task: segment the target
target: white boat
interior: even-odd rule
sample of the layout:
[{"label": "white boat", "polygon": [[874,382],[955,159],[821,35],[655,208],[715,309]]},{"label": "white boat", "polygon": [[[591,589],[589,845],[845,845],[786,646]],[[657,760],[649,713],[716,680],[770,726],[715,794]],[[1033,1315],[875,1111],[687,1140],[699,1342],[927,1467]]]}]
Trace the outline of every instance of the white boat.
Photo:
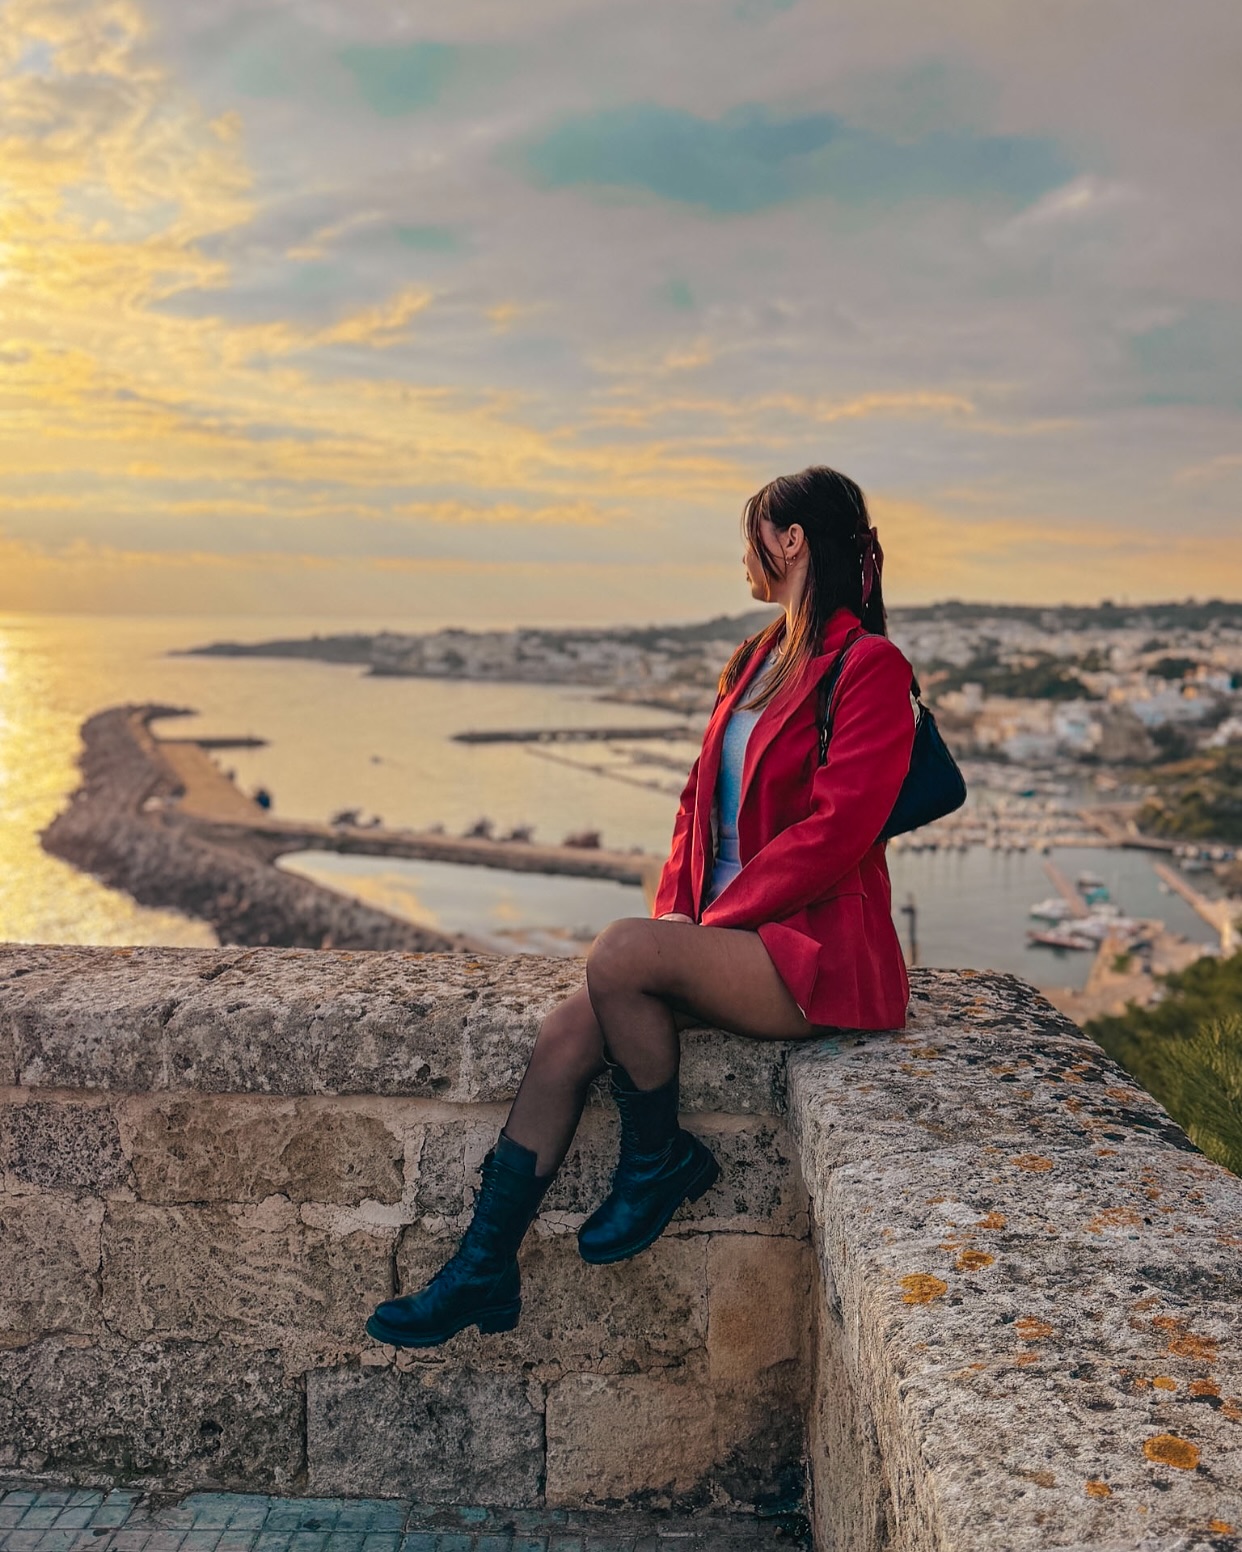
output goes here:
[{"label": "white boat", "polygon": [[1072,915],[1072,906],[1060,896],[1048,898],[1031,906],[1028,914],[1035,919],[1054,923],[1063,921]]},{"label": "white boat", "polygon": [[1028,928],[1028,938],[1032,944],[1060,949],[1084,951],[1094,950],[1097,946],[1095,941],[1067,925],[1040,931]]}]

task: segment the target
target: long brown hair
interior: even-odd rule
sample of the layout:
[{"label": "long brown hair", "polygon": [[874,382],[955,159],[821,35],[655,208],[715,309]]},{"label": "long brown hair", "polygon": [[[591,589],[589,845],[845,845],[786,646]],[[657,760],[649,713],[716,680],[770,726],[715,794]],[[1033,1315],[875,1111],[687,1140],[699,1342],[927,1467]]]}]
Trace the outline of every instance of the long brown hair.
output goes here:
[{"label": "long brown hair", "polygon": [[[841,605],[858,615],[865,630],[887,636],[887,623],[878,565],[871,580],[865,605],[863,599],[864,556],[875,538],[863,493],[855,482],[828,466],[811,466],[798,473],[775,478],[746,500],[741,519],[743,536],[756,553],[766,577],[775,582],[782,575],[763,542],[760,523],[765,516],[782,532],[796,521],[804,531],[808,546],[808,571],[803,592],[782,658],[767,675],[763,688],[746,703],[746,710],[767,706],[821,649],[824,625]],[[741,643],[722,670],[717,691],[722,697],[735,686],[753,651],[764,657],[780,633],[784,619],[780,617]]]}]

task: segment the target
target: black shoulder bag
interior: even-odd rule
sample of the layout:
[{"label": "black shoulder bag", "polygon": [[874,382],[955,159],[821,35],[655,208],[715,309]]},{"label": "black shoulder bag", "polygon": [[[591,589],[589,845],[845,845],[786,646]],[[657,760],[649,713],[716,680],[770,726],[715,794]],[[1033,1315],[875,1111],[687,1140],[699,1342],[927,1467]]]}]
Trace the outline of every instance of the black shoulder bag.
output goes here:
[{"label": "black shoulder bag", "polygon": [[[918,708],[909,770],[879,838],[886,838],[921,827],[954,811],[964,803],[967,793],[965,781],[938,729],[932,712],[922,703],[919,681],[914,677],[910,686]],[[832,669],[821,681],[819,689],[819,764],[825,764],[832,721],[832,695],[849,650],[855,644],[852,640],[844,647]]]}]

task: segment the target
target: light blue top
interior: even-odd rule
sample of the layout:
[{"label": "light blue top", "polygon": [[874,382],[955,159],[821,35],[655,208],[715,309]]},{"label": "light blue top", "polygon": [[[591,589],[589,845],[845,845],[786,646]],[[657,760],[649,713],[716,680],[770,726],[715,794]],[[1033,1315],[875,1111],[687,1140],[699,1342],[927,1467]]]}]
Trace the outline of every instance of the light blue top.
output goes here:
[{"label": "light blue top", "polygon": [[[745,750],[753,727],[762,711],[738,708],[732,712],[725,728],[715,797],[718,813],[718,834],[716,854],[705,903],[710,903],[741,870],[738,842],[737,824]],[[762,676],[770,670],[776,659],[777,653],[775,646],[765,660],[743,699],[751,698]]]}]

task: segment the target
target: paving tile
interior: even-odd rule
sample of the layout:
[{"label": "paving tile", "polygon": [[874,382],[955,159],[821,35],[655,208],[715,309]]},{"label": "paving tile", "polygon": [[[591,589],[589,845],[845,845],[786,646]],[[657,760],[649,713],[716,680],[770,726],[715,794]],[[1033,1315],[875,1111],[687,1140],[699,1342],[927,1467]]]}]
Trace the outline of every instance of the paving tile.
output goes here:
[{"label": "paving tile", "polygon": [[0,1539],[0,1546],[7,1552],[33,1552],[41,1538],[46,1532],[42,1527],[28,1530],[10,1529]]},{"label": "paving tile", "polygon": [[151,1534],[148,1527],[131,1527],[127,1526],[118,1530],[113,1537],[112,1552],[144,1552]]},{"label": "paving tile", "polygon": [[233,1526],[223,1531],[216,1547],[216,1552],[253,1552],[258,1533],[257,1527],[248,1529]]},{"label": "paving tile", "polygon": [[63,1505],[41,1505],[36,1503],[27,1507],[19,1524],[20,1528],[25,1530],[34,1529],[46,1530],[52,1527]]},{"label": "paving tile", "polygon": [[102,1499],[98,1498],[94,1504],[71,1505],[61,1510],[54,1523],[55,1529],[83,1529],[94,1522],[94,1515],[102,1506]]},{"label": "paving tile", "polygon": [[53,1528],[46,1531],[38,1542],[38,1552],[71,1552],[81,1530],[80,1525],[66,1528]]},{"label": "paving tile", "polygon": [[338,1512],[336,1522],[336,1529],[366,1532],[401,1531],[406,1521],[408,1508],[403,1504],[382,1500],[342,1500]]},{"label": "paving tile", "polygon": [[69,1505],[74,1496],[75,1489],[39,1489],[36,1501],[38,1505],[43,1506],[55,1505],[62,1507]]},{"label": "paving tile", "polygon": [[18,1525],[28,1506],[21,1503],[10,1503],[6,1501],[0,1501],[0,1531]]},{"label": "paving tile", "polygon": [[511,1538],[506,1535],[494,1535],[486,1533],[477,1536],[475,1540],[475,1552],[513,1552]]},{"label": "paving tile", "polygon": [[469,1534],[458,1532],[442,1532],[435,1541],[435,1552],[472,1552],[475,1544],[473,1538]]}]

